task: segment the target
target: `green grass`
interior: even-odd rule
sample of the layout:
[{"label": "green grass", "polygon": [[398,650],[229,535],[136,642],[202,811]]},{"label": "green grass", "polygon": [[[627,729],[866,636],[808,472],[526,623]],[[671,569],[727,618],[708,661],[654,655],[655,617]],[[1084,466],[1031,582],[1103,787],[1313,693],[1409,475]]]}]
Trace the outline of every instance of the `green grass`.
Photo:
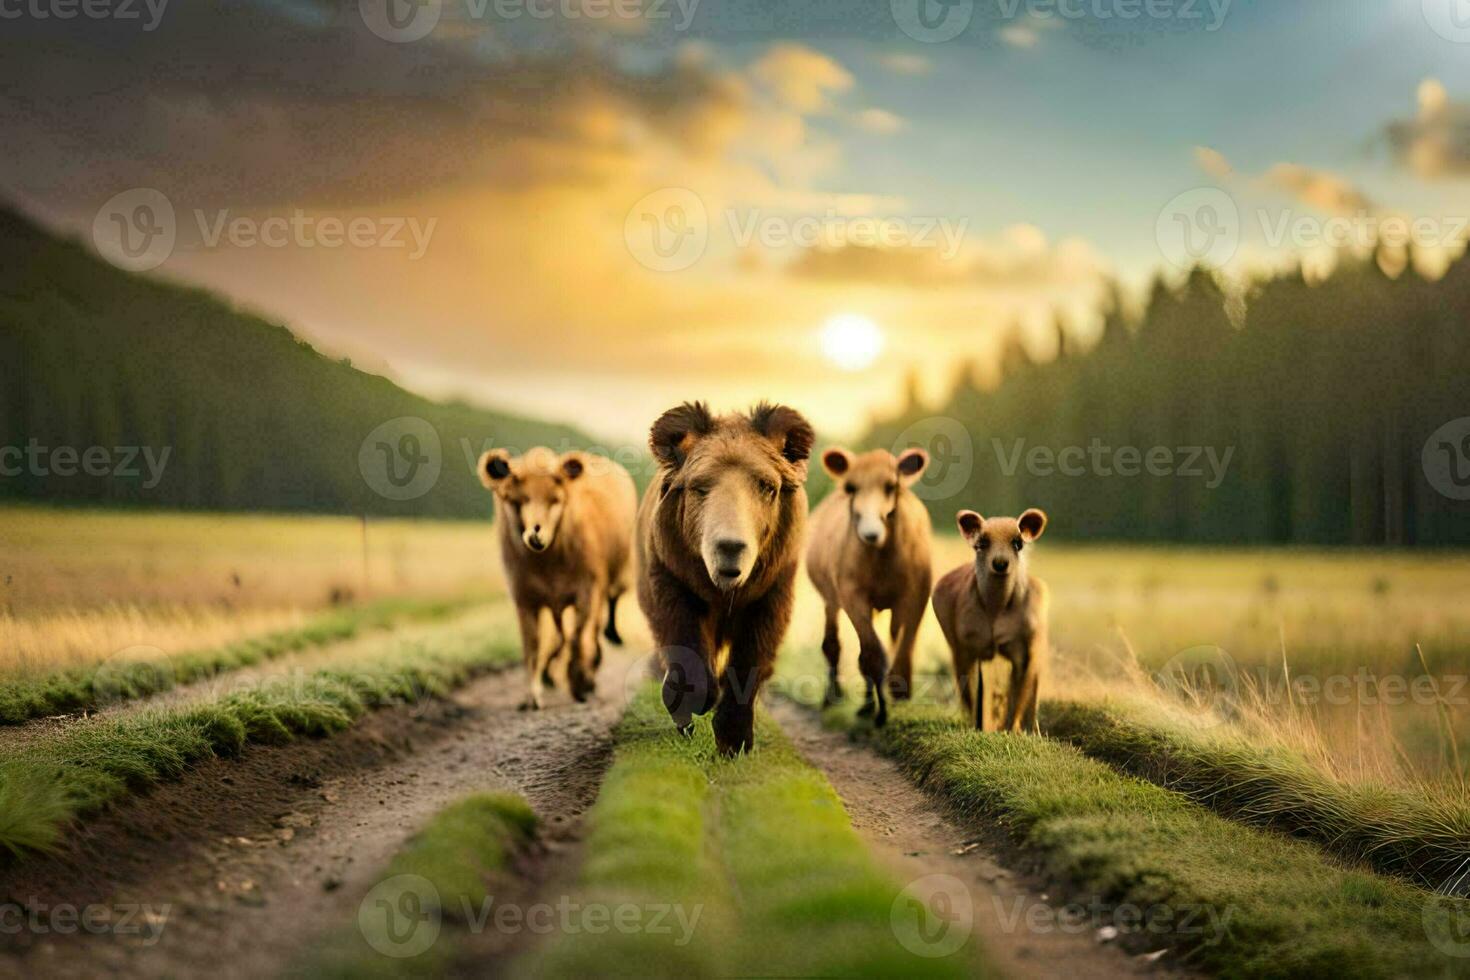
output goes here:
[{"label": "green grass", "polygon": [[554,977],[607,972],[659,977],[761,976],[967,976],[977,957],[970,945],[945,958],[922,958],[901,946],[889,922],[901,886],[876,867],[826,778],[805,762],[767,715],[757,716],[757,752],[734,760],[718,759],[708,718],[699,720],[692,740],[675,735],[653,687],[638,694],[616,733],[616,757],[592,811],[579,902],[607,905],[680,906],[694,927],[687,943],[676,925],[672,934],[563,934],[518,966],[528,975]]},{"label": "green grass", "polygon": [[1041,722],[1044,733],[1074,745],[1087,755],[1193,799],[1226,816],[1309,839],[1344,857],[1435,890],[1464,872],[1470,857],[1470,805],[1441,795],[1430,796],[1381,786],[1343,784],[1288,749],[1254,746],[1240,737],[1216,736],[1173,729],[1149,720],[1123,706],[1059,702],[1042,704]]},{"label": "green grass", "polygon": [[1071,883],[1089,898],[1107,904],[1128,902],[1144,910],[1157,945],[1175,945],[1189,965],[1225,976],[1470,976],[1470,960],[1447,957],[1428,937],[1430,922],[1470,913],[1470,902],[1438,904],[1430,893],[1366,870],[1346,868],[1315,846],[1224,819],[1183,796],[1121,773],[1067,745],[1040,737],[974,732],[942,707],[902,705],[874,737],[880,749],[900,761],[916,781],[942,796],[962,820],[979,830],[1001,831],[1042,862],[1048,876]]},{"label": "green grass", "polygon": [[444,930],[462,930],[494,908],[492,889],[511,876],[514,857],[534,838],[537,818],[523,798],[511,793],[479,793],[456,801],[438,812],[395,856],[360,903],[354,924],[331,936],[288,975],[318,977],[365,977],[438,976],[450,971],[458,946],[453,932],[444,936]]},{"label": "green grass", "polygon": [[93,709],[103,705],[158,694],[180,684],[190,683],[301,651],[351,639],[368,630],[386,628],[407,622],[439,620],[466,608],[478,600],[435,600],[396,598],[326,613],[305,626],[239,641],[219,648],[176,654],[157,660],[72,667],[0,680],[0,724],[18,724],[34,718]]},{"label": "green grass", "polygon": [[404,642],[376,656],[342,662],[313,672],[294,684],[268,686],[199,703],[147,709],[121,718],[79,723],[0,758],[0,850],[16,854],[55,847],[71,822],[159,781],[177,779],[194,763],[213,756],[235,756],[251,744],[281,744],[299,737],[319,737],[343,731],[374,707],[443,695],[480,673],[519,661],[519,645],[508,622],[505,629],[486,639],[483,624],[443,636]]}]

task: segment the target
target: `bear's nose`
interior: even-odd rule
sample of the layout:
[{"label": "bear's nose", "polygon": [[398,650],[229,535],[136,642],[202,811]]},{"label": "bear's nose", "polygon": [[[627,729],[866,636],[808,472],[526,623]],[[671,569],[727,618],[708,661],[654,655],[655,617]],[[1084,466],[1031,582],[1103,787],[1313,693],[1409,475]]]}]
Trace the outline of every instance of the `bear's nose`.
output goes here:
[{"label": "bear's nose", "polygon": [[1010,564],[1009,559],[1003,558],[996,558],[992,560],[992,567],[995,572],[999,574],[1004,574],[1008,571]]},{"label": "bear's nose", "polygon": [[721,564],[737,564],[746,548],[746,544],[742,541],[731,539],[723,539],[716,542],[716,554],[721,560]]},{"label": "bear's nose", "polygon": [[869,544],[877,543],[880,534],[875,530],[866,530],[861,532],[860,533],[860,538],[865,542]]}]

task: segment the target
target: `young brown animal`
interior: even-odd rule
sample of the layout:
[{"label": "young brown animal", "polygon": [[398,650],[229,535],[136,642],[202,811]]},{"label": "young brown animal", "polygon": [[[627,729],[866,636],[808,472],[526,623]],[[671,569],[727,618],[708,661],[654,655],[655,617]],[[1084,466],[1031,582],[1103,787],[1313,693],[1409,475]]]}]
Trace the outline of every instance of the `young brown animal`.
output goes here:
[{"label": "young brown animal", "polygon": [[[747,415],[712,416],[704,403],[686,403],[663,414],[652,426],[649,443],[660,469],[645,493],[639,512],[639,598],[664,664],[663,701],[677,728],[687,736],[692,730],[692,715],[715,709],[714,734],[720,754],[731,755],[753,748],[753,711],[758,692],[773,671],[776,652],[790,620],[801,537],[808,507],[804,484],[814,433],[804,418],[792,408],[761,403]],[[717,671],[718,655],[728,647],[724,670]]]},{"label": "young brown animal", "polygon": [[[911,691],[913,649],[929,598],[932,577],[930,517],[922,502],[910,491],[929,461],[922,449],[909,449],[896,458],[886,450],[873,450],[857,456],[842,448],[830,448],[822,455],[823,466],[833,479],[836,487],[813,511],[807,557],[807,574],[825,602],[825,628],[822,648],[829,664],[829,683],[824,705],[840,701],[838,611],[844,611],[860,636],[859,666],[865,681],[865,697],[859,715],[875,713],[875,725],[886,724],[885,677],[895,700],[907,699]],[[872,618],[877,610],[891,610],[890,638],[895,650],[891,668]]]},{"label": "young brown animal", "polygon": [[952,651],[955,678],[966,713],[974,716],[976,729],[991,729],[980,664],[999,654],[1012,664],[1004,731],[1035,731],[1039,684],[1049,653],[1047,638],[1048,591],[1043,581],[1028,574],[1029,545],[1042,535],[1048,518],[1041,510],[1029,509],[1018,518],[983,518],[972,510],[959,511],[956,520],[962,535],[975,551],[974,560],[943,575],[933,590],[933,608]]},{"label": "young brown animal", "polygon": [[[494,449],[482,455],[477,468],[482,482],[495,493],[502,557],[509,586],[518,610],[528,688],[522,709],[540,709],[548,662],[564,649],[569,653],[568,682],[575,700],[584,701],[595,691],[595,671],[602,658],[598,634],[605,613],[607,639],[619,643],[615,620],[617,600],[632,585],[632,535],[637,493],[628,471],[610,460],[573,451],[559,457],[549,449],[537,448],[514,460],[506,449]],[[541,656],[541,610],[550,610],[558,644],[544,663]],[[569,632],[563,623],[567,609],[574,611]]]}]

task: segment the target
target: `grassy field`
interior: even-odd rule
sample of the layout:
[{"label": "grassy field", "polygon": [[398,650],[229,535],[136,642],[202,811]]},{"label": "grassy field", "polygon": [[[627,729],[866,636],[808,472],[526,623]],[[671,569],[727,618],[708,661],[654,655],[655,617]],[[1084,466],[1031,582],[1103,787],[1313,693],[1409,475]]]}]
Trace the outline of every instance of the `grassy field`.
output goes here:
[{"label": "grassy field", "polygon": [[[1228,726],[1255,741],[1289,747],[1335,778],[1409,787],[1432,785],[1461,794],[1470,753],[1470,642],[1470,558],[1465,555],[1137,548],[1060,546],[1047,538],[1032,555],[1032,571],[1051,585],[1054,664],[1042,698],[1088,701],[1143,700],[1194,727]],[[783,682],[807,693],[825,683],[821,657],[810,658],[821,637],[821,607],[804,582],[787,648],[799,652],[782,665]],[[921,628],[917,661],[924,681],[915,685],[918,699],[947,704],[953,699],[948,650],[931,612]],[[1179,666],[1190,668],[1222,666],[1231,671],[1227,691],[1190,691],[1187,684],[1162,685],[1172,697],[1160,699],[1160,675],[1177,678]],[[956,536],[936,540],[936,570],[945,571],[971,558]],[[857,690],[856,637],[843,619],[842,635],[848,690]]]},{"label": "grassy field", "polygon": [[358,604],[391,596],[446,598],[499,592],[500,568],[488,520],[479,522],[362,521],[352,518],[119,512],[10,505],[0,510],[0,675],[88,665],[139,646],[154,657],[216,647],[253,635],[302,628],[323,608]]},{"label": "grassy field", "polygon": [[[931,616],[921,635],[916,695],[873,740],[980,835],[999,835],[1040,864],[1044,877],[1068,893],[1146,910],[1135,930],[1175,949],[1187,965],[1223,975],[1456,973],[1435,937],[1453,934],[1470,835],[1465,762],[1469,760],[1470,562],[1460,556],[1065,547],[1046,541],[1031,560],[1053,588],[1056,661],[1043,689],[1042,738],[975,734],[958,717],[943,639]],[[355,520],[117,514],[23,508],[0,511],[0,530],[26,547],[5,552],[0,668],[0,788],[0,864],[53,848],[90,816],[208,758],[346,730],[373,708],[433,697],[520,658],[513,608],[503,597],[489,523],[370,525],[364,566],[362,528]],[[653,975],[955,975],[988,970],[983,949],[928,959],[900,943],[889,919],[899,888],[875,863],[826,777],[802,759],[769,716],[760,716],[759,752],[734,761],[716,759],[706,718],[691,741],[675,737],[653,690],[639,694],[613,736],[615,755],[590,814],[573,896],[586,907],[683,908],[689,941],[646,930],[558,933],[512,964],[518,974],[562,976],[619,962]],[[471,800],[447,810],[411,842],[389,871],[430,880],[441,895],[475,899],[499,874],[530,828],[512,804]],[[817,599],[803,579],[775,687],[801,703],[819,703],[826,683]],[[330,941],[305,969],[331,973],[454,972],[454,942],[415,964],[378,956],[364,932],[344,945]],[[960,541],[939,538],[938,570],[970,559]],[[642,618],[625,612],[622,623],[633,653],[648,648]],[[844,674],[856,694],[856,639],[844,625]],[[832,724],[854,725],[851,703],[828,714]]]}]

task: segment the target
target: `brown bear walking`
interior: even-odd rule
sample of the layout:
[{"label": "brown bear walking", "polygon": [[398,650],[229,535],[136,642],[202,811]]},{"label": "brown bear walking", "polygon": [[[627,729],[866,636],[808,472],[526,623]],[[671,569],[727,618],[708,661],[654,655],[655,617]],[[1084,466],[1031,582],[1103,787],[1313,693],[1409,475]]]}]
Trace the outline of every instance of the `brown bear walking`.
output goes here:
[{"label": "brown bear walking", "polygon": [[[660,467],[638,510],[639,599],[664,663],[663,704],[682,733],[692,732],[692,715],[715,709],[714,732],[719,752],[730,756],[753,747],[753,712],[758,691],[772,673],[777,650],[789,623],[807,504],[804,482],[815,433],[802,415],[789,407],[760,403],[748,414],[712,415],[703,403],[686,403],[663,414],[651,428],[650,447]],[[719,669],[719,654],[728,649],[723,669]]]}]

